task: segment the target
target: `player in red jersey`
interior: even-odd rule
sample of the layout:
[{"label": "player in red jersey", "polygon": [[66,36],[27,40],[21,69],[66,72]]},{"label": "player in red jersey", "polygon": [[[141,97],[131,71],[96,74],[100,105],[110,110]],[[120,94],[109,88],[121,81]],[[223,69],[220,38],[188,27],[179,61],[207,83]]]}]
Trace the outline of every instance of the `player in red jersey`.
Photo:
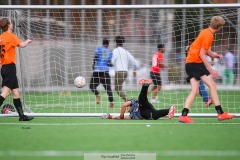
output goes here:
[{"label": "player in red jersey", "polygon": [[161,89],[162,84],[160,72],[162,68],[167,68],[168,70],[168,67],[163,64],[164,60],[164,54],[163,56],[164,49],[164,45],[162,44],[158,44],[157,49],[158,47],[158,52],[155,53],[152,57],[151,63],[151,67],[150,76],[153,82],[153,86],[151,88],[148,92],[149,95],[152,91],[152,97],[151,102],[153,103],[158,101],[157,98],[158,94]]}]

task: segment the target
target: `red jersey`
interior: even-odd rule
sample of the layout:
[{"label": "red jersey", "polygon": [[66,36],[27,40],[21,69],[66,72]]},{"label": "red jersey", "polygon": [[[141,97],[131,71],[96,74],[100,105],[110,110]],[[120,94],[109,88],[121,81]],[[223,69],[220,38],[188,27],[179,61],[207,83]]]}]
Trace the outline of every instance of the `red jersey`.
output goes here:
[{"label": "red jersey", "polygon": [[152,61],[151,65],[152,63],[151,72],[158,73],[160,72],[160,68],[161,68],[160,64],[163,63],[164,57],[163,53],[159,52],[156,52],[152,57]]},{"label": "red jersey", "polygon": [[0,34],[0,38],[2,41],[0,49],[1,47],[1,61],[3,65],[5,64],[9,64],[13,63],[16,64],[16,50],[15,50],[18,45],[19,45],[21,41],[20,40],[15,34],[7,32],[3,32],[1,36]]}]

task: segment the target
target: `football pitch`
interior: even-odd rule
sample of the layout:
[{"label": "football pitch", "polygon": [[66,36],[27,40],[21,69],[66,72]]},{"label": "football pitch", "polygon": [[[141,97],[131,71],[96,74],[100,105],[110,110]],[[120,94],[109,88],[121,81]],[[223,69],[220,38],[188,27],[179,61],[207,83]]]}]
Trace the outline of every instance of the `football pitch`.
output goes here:
[{"label": "football pitch", "polygon": [[[92,154],[120,154],[124,153],[131,154],[151,154],[155,156],[157,160],[229,160],[240,160],[240,124],[239,117],[235,117],[234,119],[225,121],[218,121],[216,117],[207,117],[203,118],[195,117],[191,118],[196,122],[193,124],[185,124],[179,123],[176,116],[170,120],[165,117],[158,120],[115,120],[101,119],[101,117],[35,117],[34,121],[26,122],[19,122],[17,117],[0,118],[0,160],[10,160],[14,159],[21,160],[40,160],[44,159],[71,160],[88,160],[85,155]],[[240,95],[239,91],[225,92],[221,91],[219,96],[226,111],[239,113],[239,100],[235,96]],[[158,108],[167,107],[172,103],[183,103],[187,95],[179,94],[183,97],[180,102],[176,100],[172,102],[180,96],[175,94],[176,98],[171,96],[171,101],[161,98],[166,91],[160,93],[159,100],[166,103],[153,105]],[[216,113],[213,106],[208,109],[204,107],[199,95],[191,109],[196,112]],[[108,103],[86,109],[89,111],[101,113],[110,110],[105,109]],[[122,102],[122,100],[116,101],[113,112],[119,113]],[[65,96],[65,100],[70,100],[73,106],[74,97],[80,93],[74,92],[69,96]],[[105,92],[101,92],[104,103],[107,102],[107,97]],[[178,104],[177,113],[181,112],[183,106]],[[38,105],[46,100],[34,99]],[[44,108],[40,111],[50,111],[54,108]],[[55,111],[60,111],[61,107],[55,106]],[[54,99],[58,99],[60,94],[56,93]],[[82,92],[81,95],[89,95],[89,92]],[[138,92],[134,92],[132,97],[137,97]],[[110,160],[118,158],[100,158]],[[94,95],[91,100],[94,105]],[[26,97],[32,98],[31,94]],[[151,160],[149,157],[145,160]],[[227,97],[222,95],[230,95]]]},{"label": "football pitch", "polygon": [[112,153],[116,154],[127,153],[152,153],[156,154],[156,160],[163,160],[226,160],[228,159],[235,160],[240,160],[240,123],[238,117],[234,119],[225,121],[219,121],[215,118],[192,118],[197,122],[193,124],[182,124],[177,121],[177,117],[171,120],[164,118],[157,120],[141,120],[137,121],[129,120],[111,120],[98,118],[60,117],[52,118],[36,117],[32,122],[19,122],[16,117],[12,118],[0,118],[0,135],[1,139],[0,152],[0,159],[5,160],[15,159],[22,160],[28,160],[32,159],[37,160],[48,159],[75,160],[84,160],[84,154],[89,153]]}]

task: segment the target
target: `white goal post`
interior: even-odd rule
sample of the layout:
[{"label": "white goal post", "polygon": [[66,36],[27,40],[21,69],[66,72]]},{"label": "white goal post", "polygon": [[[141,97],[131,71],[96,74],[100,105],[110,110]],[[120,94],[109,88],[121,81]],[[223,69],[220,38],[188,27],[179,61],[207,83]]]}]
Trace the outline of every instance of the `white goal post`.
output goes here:
[{"label": "white goal post", "polygon": [[[133,67],[129,67],[128,77],[123,85],[123,89],[126,93],[129,99],[138,97],[141,87],[137,82],[140,78],[150,78],[150,61],[152,56],[157,50],[157,45],[161,43],[165,45],[164,58],[164,63],[172,69],[170,70],[161,70],[162,88],[158,95],[158,101],[153,104],[156,109],[168,108],[173,104],[177,105],[177,112],[176,116],[180,115],[186,98],[190,90],[190,84],[186,82],[185,63],[185,49],[188,44],[188,39],[192,36],[196,37],[201,29],[208,27],[211,16],[220,15],[225,19],[226,23],[221,31],[215,35],[215,39],[211,49],[219,54],[224,54],[230,49],[235,55],[234,85],[223,84],[221,79],[216,81],[219,97],[224,111],[233,113],[240,117],[240,36],[239,32],[240,28],[240,3],[235,4],[202,4],[178,5],[67,5],[0,5],[0,19],[4,17],[10,18],[14,25],[14,31],[21,40],[29,38],[33,42],[25,48],[18,49],[17,62],[18,77],[21,93],[21,97],[25,110],[26,114],[36,116],[76,116],[97,117],[107,112],[115,114],[119,114],[121,106],[124,102],[116,93],[114,89],[114,82],[115,74],[114,67],[110,68],[111,85],[115,104],[113,109],[109,107],[108,95],[101,84],[97,88],[101,95],[101,100],[99,104],[96,104],[94,93],[89,88],[90,80],[93,72],[92,65],[94,56],[95,48],[102,45],[102,39],[106,37],[110,39],[110,45],[109,47],[112,51],[116,46],[114,39],[115,36],[124,36],[126,41],[122,46],[129,51],[138,62],[137,73],[136,78],[132,75]],[[206,108],[201,96],[198,95],[190,110],[190,116],[216,116],[216,112],[213,105]],[[87,85],[82,88],[75,87],[73,81],[78,76],[86,77]],[[215,61],[215,69],[222,75],[224,70],[224,62]],[[3,105],[8,103],[12,104],[12,100],[9,96],[5,101]],[[0,117],[11,116],[15,116],[18,114],[0,114]]]}]

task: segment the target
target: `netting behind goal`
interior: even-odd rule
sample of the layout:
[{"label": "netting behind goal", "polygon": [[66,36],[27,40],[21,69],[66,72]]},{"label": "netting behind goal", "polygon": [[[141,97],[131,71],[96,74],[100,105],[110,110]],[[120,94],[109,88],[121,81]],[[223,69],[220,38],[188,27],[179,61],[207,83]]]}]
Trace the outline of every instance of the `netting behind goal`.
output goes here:
[{"label": "netting behind goal", "polygon": [[[171,67],[171,70],[161,70],[162,88],[158,96],[158,102],[153,104],[157,109],[164,108],[169,108],[173,103],[178,106],[177,112],[180,113],[186,98],[190,90],[190,84],[186,83],[186,75],[184,66],[185,54],[185,49],[190,36],[196,37],[201,29],[208,27],[211,17],[215,15],[220,15],[225,18],[226,23],[221,31],[215,35],[215,40],[212,46],[212,50],[220,54],[224,54],[230,48],[235,54],[236,59],[235,78],[235,82],[234,86],[226,85],[222,85],[222,80],[216,80],[220,100],[224,110],[234,113],[240,113],[239,61],[238,46],[238,8],[221,9],[211,8],[195,8],[193,9],[109,9],[104,10],[88,9],[82,10],[78,9],[66,10],[61,9],[43,10],[45,9],[0,10],[0,18],[5,17],[11,18],[15,27],[14,32],[23,40],[28,38],[32,39],[32,43],[25,48],[18,50],[18,77],[21,91],[22,99],[27,110],[34,113],[103,113],[108,112],[115,113],[119,113],[120,108],[124,101],[118,96],[114,90],[114,78],[115,76],[114,67],[110,68],[110,73],[115,105],[113,109],[109,108],[109,104],[107,94],[102,85],[98,86],[101,96],[101,103],[96,105],[95,96],[89,88],[90,79],[93,72],[92,67],[95,47],[102,45],[102,39],[107,36],[110,40],[110,49],[115,49],[114,37],[119,35],[124,36],[126,41],[123,46],[126,49],[134,56],[139,63],[136,77],[132,76],[133,67],[130,67],[128,77],[123,86],[123,89],[129,99],[138,97],[141,86],[136,83],[140,78],[150,78],[150,61],[152,56],[157,50],[157,44],[161,43],[165,44],[164,61],[165,65]],[[191,107],[191,113],[211,113],[216,114],[214,106],[207,108],[199,95]],[[80,89],[75,87],[73,81],[78,76],[86,77],[87,83],[85,87]],[[224,64],[216,61],[215,67],[221,76],[224,69]],[[5,103],[12,103],[10,96]]]}]

